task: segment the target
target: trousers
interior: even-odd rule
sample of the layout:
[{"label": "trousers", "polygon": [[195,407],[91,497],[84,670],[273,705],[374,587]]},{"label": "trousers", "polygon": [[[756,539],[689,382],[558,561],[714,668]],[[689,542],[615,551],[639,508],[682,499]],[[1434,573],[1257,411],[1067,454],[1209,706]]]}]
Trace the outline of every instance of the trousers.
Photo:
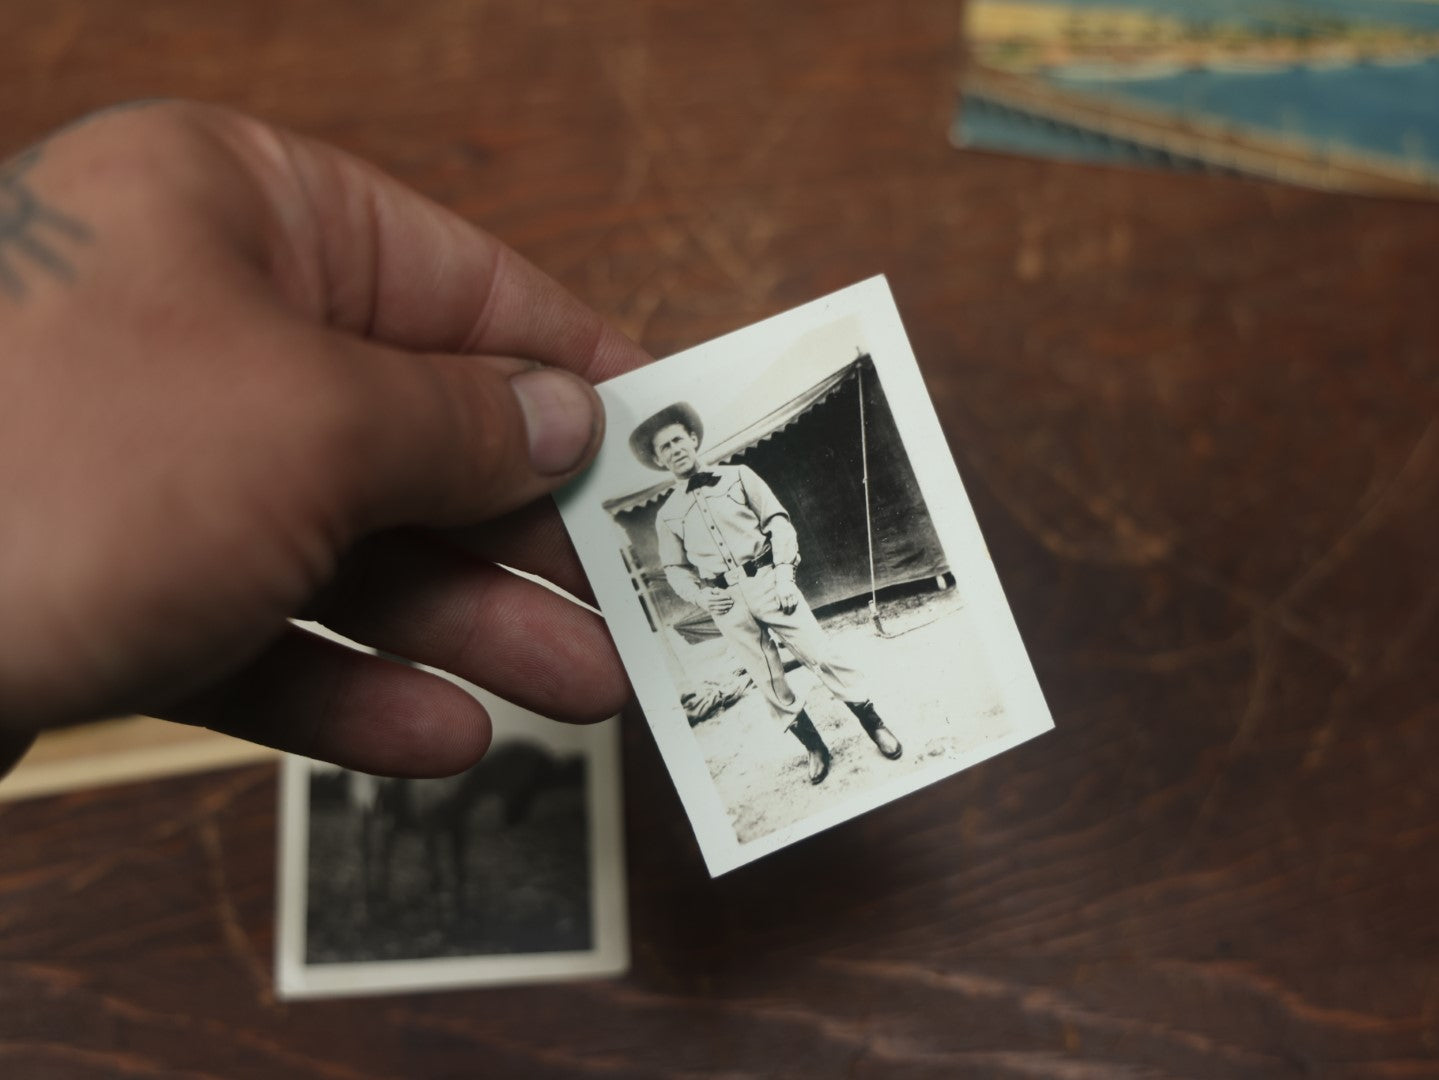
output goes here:
[{"label": "trousers", "polygon": [[759,688],[775,720],[786,728],[804,707],[804,701],[797,698],[786,677],[778,648],[771,635],[779,637],[794,655],[835,695],[845,701],[868,701],[862,675],[838,655],[825,631],[820,627],[802,593],[794,612],[783,614],[776,599],[776,576],[774,566],[761,568],[752,578],[746,578],[725,590],[735,601],[729,612],[714,617],[717,626]]}]

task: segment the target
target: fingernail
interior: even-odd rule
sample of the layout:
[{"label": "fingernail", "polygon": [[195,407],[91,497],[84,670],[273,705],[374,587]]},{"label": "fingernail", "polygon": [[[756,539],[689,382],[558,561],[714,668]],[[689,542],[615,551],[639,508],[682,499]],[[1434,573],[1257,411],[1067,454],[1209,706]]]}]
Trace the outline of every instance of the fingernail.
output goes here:
[{"label": "fingernail", "polygon": [[510,380],[525,419],[530,460],[535,471],[542,475],[556,475],[570,471],[582,460],[594,439],[598,424],[598,401],[590,387],[576,376],[551,369],[543,369],[516,374]]}]

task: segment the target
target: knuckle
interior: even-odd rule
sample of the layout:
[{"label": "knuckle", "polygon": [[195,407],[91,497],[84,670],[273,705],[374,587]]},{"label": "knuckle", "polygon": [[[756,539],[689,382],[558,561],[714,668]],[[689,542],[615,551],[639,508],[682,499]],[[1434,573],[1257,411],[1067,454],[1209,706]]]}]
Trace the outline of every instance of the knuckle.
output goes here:
[{"label": "knuckle", "polygon": [[241,133],[264,128],[264,124],[222,107],[183,100],[136,101],[91,113],[56,134],[57,158],[69,164],[67,183],[93,201],[102,195],[111,230],[142,222],[163,236],[173,236],[177,229],[200,222],[230,224],[236,236],[249,235],[236,221],[252,222],[259,204],[238,148],[247,138]]},{"label": "knuckle", "polygon": [[[242,115],[217,106],[179,99],[142,99],[114,105],[89,113],[62,130],[62,134],[76,133],[114,144],[117,153],[127,154],[136,161],[143,161],[153,173],[156,161],[167,162],[171,166],[185,158],[169,152],[182,151],[193,154],[197,145],[207,138],[238,126],[243,121]],[[168,152],[163,156],[157,156],[156,151]]]},{"label": "knuckle", "polygon": [[136,125],[139,130],[148,130],[175,122],[177,118],[190,115],[194,110],[204,108],[196,103],[178,99],[140,98],[123,101],[93,110],[82,115],[69,126],[68,130],[112,125],[124,118],[129,118],[124,122]]}]

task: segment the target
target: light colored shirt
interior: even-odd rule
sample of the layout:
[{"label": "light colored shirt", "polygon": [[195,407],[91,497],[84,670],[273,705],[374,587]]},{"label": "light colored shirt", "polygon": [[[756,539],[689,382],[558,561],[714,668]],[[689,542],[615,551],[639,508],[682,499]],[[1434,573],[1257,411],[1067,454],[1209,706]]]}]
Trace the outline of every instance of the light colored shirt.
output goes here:
[{"label": "light colored shirt", "polygon": [[767,484],[748,466],[715,466],[703,471],[719,475],[719,483],[686,491],[687,480],[679,480],[656,516],[659,556],[668,581],[677,595],[696,604],[704,588],[700,578],[714,578],[727,571],[735,571],[770,547],[776,565],[795,565],[799,559],[797,538],[788,513]]}]

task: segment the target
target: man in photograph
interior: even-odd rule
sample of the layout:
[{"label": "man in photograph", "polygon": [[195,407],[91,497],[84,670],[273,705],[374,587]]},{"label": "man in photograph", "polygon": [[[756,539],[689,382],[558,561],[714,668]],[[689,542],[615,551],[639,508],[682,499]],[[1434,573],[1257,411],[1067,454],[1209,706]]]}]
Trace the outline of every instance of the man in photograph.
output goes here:
[{"label": "man in photograph", "polygon": [[827,776],[832,755],[785,676],[776,638],[851,710],[884,758],[900,758],[902,745],[881,721],[858,672],[837,655],[795,582],[795,569],[800,557],[796,533],[787,511],[764,481],[748,465],[700,467],[699,451],[704,427],[694,407],[678,402],[654,414],[636,427],[629,440],[632,451],[647,468],[670,471],[677,480],[656,517],[659,554],[669,586],[683,599],[708,611],[763,695],[773,717],[797,738],[808,753],[809,783],[818,784]]}]

